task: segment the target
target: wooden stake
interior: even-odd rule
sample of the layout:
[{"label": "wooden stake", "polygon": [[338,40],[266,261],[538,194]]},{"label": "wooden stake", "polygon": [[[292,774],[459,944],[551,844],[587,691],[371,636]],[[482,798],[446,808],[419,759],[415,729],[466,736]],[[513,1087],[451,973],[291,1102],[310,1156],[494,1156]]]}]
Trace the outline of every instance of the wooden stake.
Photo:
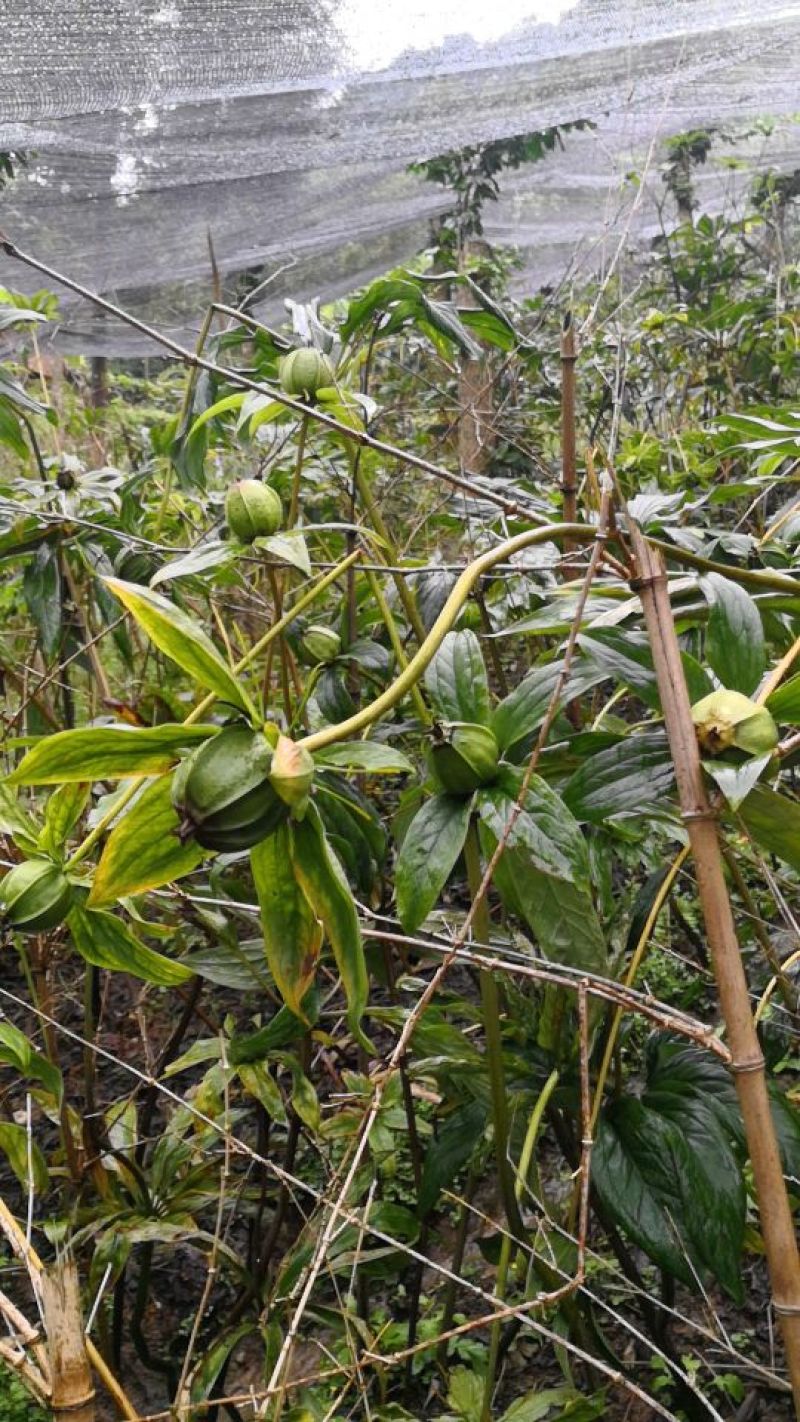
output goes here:
[{"label": "wooden stake", "polygon": [[[564,521],[577,522],[576,402],[576,362],[578,353],[576,336],[571,314],[567,312],[563,322],[560,347],[561,365],[561,390],[562,504]],[[577,576],[576,570],[565,562],[563,569],[565,579]],[[575,550],[571,541],[564,538],[565,555]]]},{"label": "wooden stake", "polygon": [[686,825],[696,868],[699,895],[722,1014],[731,1051],[731,1062],[754,1176],[762,1232],[772,1288],[773,1306],[781,1327],[798,1419],[800,1415],[800,1262],[767,1087],[765,1065],[756,1030],[724,872],[717,826],[705,787],[662,556],[647,544],[638,526],[631,522],[630,536],[639,576],[630,583],[641,599],[655,667],[662,709],[676,774],[682,817]]},{"label": "wooden stake", "polygon": [[53,1422],[95,1422],[95,1393],[85,1340],[77,1269],[72,1259],[62,1259],[40,1277],[52,1390],[50,1400]]}]

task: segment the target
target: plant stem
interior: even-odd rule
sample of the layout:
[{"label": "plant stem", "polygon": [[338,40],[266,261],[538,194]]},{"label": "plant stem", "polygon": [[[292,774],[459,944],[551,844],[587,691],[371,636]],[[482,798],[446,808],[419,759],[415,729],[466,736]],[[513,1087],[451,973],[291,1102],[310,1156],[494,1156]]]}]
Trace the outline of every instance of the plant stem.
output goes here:
[{"label": "plant stem", "polygon": [[528,530],[496,546],[470,563],[459,576],[439,616],[414,656],[388,689],[373,702],[342,723],[324,729],[304,739],[301,743],[308,751],[313,751],[361,732],[386,712],[392,709],[420,678],[432,660],[447,633],[451,630],[471,590],[488,569],[528,547],[544,541],[554,541],[569,535],[588,543],[595,540],[595,530],[587,525],[556,525]]},{"label": "plant stem", "polygon": [[[367,513],[373,528],[385,545],[383,549],[378,546],[377,555],[381,561],[387,561],[396,566],[399,560],[399,553],[386,525],[361,467],[361,461],[354,462],[354,477],[359,497]],[[426,633],[414,600],[405,579],[401,573],[393,573],[393,577],[398,595],[409,622],[419,643],[424,641]]]},{"label": "plant stem", "polygon": [[[369,585],[387,631],[399,668],[403,671],[408,665],[408,660],[405,654],[390,607],[387,602],[377,576],[371,569],[366,569],[366,575]],[[419,690],[418,684],[414,684],[410,692],[419,718],[423,725],[432,725],[433,718]]]},{"label": "plant stem", "polygon": [[[522,1242],[527,1238],[514,1187],[514,1177],[509,1156],[509,1121],[502,1044],[501,1019],[498,990],[494,974],[491,970],[481,970],[479,975],[482,1011],[486,1043],[486,1057],[489,1074],[495,1154],[502,1199],[510,1231]],[[473,921],[475,932],[480,942],[489,944],[491,927],[486,895],[479,896],[483,878],[476,822],[472,819],[470,823],[464,846],[464,855],[470,892],[476,906]]]},{"label": "plant stem", "polygon": [[298,435],[297,453],[291,489],[287,529],[293,529],[297,522],[299,512],[301,483],[307,433],[309,420],[308,415],[304,415],[301,420]]},{"label": "plant stem", "polygon": [[[558,1081],[558,1072],[553,1070],[543,1088],[532,1110],[520,1159],[514,1188],[517,1201],[521,1200],[546,1107]],[[489,1352],[484,1389],[482,1412],[480,1422],[491,1422],[493,1397],[502,1333],[501,1320],[496,1320],[491,1326]],[[512,1252],[512,1241],[509,1233],[503,1235],[494,1291],[498,1298],[504,1299],[508,1273]]]}]

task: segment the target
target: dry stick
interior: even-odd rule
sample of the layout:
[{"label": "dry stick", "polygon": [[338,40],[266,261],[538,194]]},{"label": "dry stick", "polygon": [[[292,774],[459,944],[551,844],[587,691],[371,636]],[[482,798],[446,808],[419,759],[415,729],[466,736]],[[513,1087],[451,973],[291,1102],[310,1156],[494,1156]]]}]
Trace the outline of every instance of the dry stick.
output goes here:
[{"label": "dry stick", "polygon": [[372,437],[363,430],[356,430],[316,407],[312,408],[288,396],[279,388],[250,379],[234,369],[222,366],[189,350],[151,326],[17,247],[6,234],[0,231],[0,250],[69,289],[126,324],[140,331],[183,362],[197,369],[201,369],[259,394],[266,394],[301,417],[309,415],[324,427],[345,435],[354,443],[416,468],[433,477],[444,481],[476,498],[492,503],[507,513],[543,525],[547,522],[543,515],[499,495],[489,486],[478,485],[468,478],[458,475],[411,452],[403,450]]},{"label": "dry stick", "polygon": [[781,1326],[796,1410],[800,1418],[800,1264],[767,1088],[764,1060],[751,1012],[748,990],[724,873],[717,828],[704,784],[698,747],[662,559],[631,520],[630,534],[639,576],[630,584],[640,595],[653,656],[661,704],[675,769],[681,812],[687,828],[696,867],[698,890],[721,1007],[731,1048],[731,1060],[753,1171],[775,1309]]},{"label": "dry stick", "polygon": [[51,1387],[50,1405],[54,1422],[95,1422],[95,1393],[83,1326],[78,1273],[74,1260],[63,1257],[40,1276],[47,1344],[50,1361]]},{"label": "dry stick", "polygon": [[[576,372],[577,348],[576,335],[571,313],[566,314],[562,330],[560,347],[561,367],[561,433],[562,455],[562,516],[565,523],[577,522],[576,402]],[[562,574],[565,579],[579,576],[580,572],[573,564],[563,563]],[[564,555],[574,552],[573,543],[565,538]]]}]

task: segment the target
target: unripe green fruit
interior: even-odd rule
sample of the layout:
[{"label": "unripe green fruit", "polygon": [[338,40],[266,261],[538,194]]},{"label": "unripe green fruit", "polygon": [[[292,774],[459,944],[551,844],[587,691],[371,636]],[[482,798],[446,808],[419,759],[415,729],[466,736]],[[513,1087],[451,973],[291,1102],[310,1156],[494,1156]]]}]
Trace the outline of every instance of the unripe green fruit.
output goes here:
[{"label": "unripe green fruit", "polygon": [[228,526],[235,537],[244,543],[251,543],[255,538],[271,536],[280,528],[283,514],[280,497],[272,487],[254,479],[244,479],[230,486],[225,499],[225,515]]},{"label": "unripe green fruit", "polygon": [[475,723],[457,722],[443,727],[444,737],[436,742],[430,751],[430,767],[434,778],[442,789],[454,795],[468,795],[481,786],[492,783],[498,774],[499,748],[493,732],[487,727]]},{"label": "unripe green fruit", "polygon": [[312,625],[307,629],[302,638],[301,643],[302,652],[307,660],[312,664],[332,662],[339,654],[341,650],[341,637],[331,628],[319,625]]},{"label": "unripe green fruit", "polygon": [[156,571],[158,565],[152,554],[133,548],[121,548],[114,560],[114,570],[117,576],[129,582],[140,584],[147,584]]},{"label": "unripe green fruit", "polygon": [[313,347],[304,347],[292,351],[280,361],[279,372],[280,384],[285,393],[295,398],[312,398],[321,388],[333,386],[335,382],[335,375],[333,367],[327,356]]},{"label": "unripe green fruit", "polygon": [[286,816],[286,810],[268,781],[273,757],[272,749],[263,734],[246,727],[228,727],[201,745],[179,765],[173,776],[171,795],[173,804],[182,817],[179,835],[183,839],[193,836],[202,847],[222,852],[248,849],[268,836]]},{"label": "unripe green fruit", "polygon": [[310,753],[287,737],[280,735],[273,755],[270,776],[270,783],[277,795],[289,807],[294,818],[299,820],[305,813],[314,776],[314,763]]},{"label": "unripe green fruit", "polygon": [[701,749],[712,758],[733,747],[753,757],[769,754],[778,742],[778,729],[771,715],[766,709],[737,691],[721,689],[703,698],[692,707],[692,715]]},{"label": "unripe green fruit", "polygon": [[0,904],[4,918],[15,929],[26,932],[41,932],[55,927],[63,921],[69,910],[72,898],[71,885],[59,867],[50,861],[42,859],[30,859],[15,866],[0,882]]}]

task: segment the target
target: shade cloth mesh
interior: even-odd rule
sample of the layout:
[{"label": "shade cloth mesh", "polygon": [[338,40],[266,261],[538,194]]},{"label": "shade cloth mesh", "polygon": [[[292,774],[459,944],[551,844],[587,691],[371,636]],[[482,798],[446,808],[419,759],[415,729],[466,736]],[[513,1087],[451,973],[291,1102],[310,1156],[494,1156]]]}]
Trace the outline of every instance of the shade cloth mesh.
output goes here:
[{"label": "shade cloth mesh", "polygon": [[[715,126],[721,133],[696,180],[699,207],[710,212],[738,199],[756,171],[800,169],[800,4],[767,0],[579,0],[554,23],[539,20],[535,0],[495,0],[496,34],[490,41],[459,32],[458,7],[450,2],[434,44],[424,44],[423,5],[401,0],[162,0],[2,0],[0,31],[0,149],[26,152],[30,166],[0,194],[0,224],[17,244],[187,341],[197,329],[211,294],[210,243],[228,293],[271,275],[261,310],[273,314],[288,293],[298,300],[343,294],[425,246],[431,219],[449,205],[443,190],[406,171],[409,163],[456,147],[588,117],[597,128],[565,136],[564,150],[506,177],[501,201],[486,209],[486,236],[521,249],[516,291],[532,292],[566,272],[606,266],[621,240],[641,241],[658,231],[665,190],[660,171],[666,138],[695,126]],[[156,353],[147,340],[74,298],[64,297],[56,340],[63,350],[124,355]],[[0,256],[0,282],[28,292],[43,283],[31,272]],[[383,33],[400,37],[386,57],[362,41]],[[774,119],[770,134],[754,120]],[[432,14],[445,0],[427,0]]]}]

